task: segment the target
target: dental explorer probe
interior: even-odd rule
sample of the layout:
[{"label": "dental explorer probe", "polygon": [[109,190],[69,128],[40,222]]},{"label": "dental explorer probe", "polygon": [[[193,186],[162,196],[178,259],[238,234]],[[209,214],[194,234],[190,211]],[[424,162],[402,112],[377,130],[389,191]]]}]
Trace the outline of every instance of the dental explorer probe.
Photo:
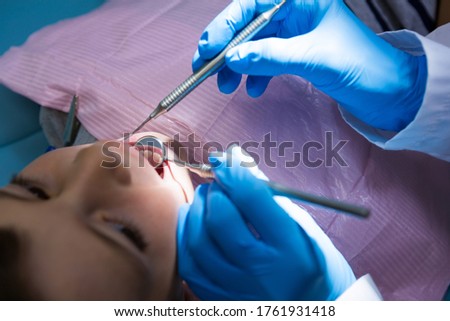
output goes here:
[{"label": "dental explorer probe", "polygon": [[[369,209],[361,206],[316,195],[297,190],[272,181],[266,181],[267,186],[269,187],[274,195],[286,197],[332,209],[354,215],[360,218],[367,218],[370,213]],[[140,138],[135,145],[138,149],[150,146],[153,151],[160,150],[161,154],[156,154],[160,156],[160,159],[156,165],[161,165],[166,160],[185,167],[192,172],[203,178],[215,179],[211,165],[201,163],[199,164],[193,164],[174,158],[173,159],[169,158],[164,144],[160,138],[150,135]]]},{"label": "dental explorer probe", "polygon": [[284,0],[277,5],[265,12],[261,14],[246,26],[216,57],[209,61],[177,87],[159,103],[156,109],[129,135],[131,135],[137,132],[147,123],[152,120],[169,111],[177,104],[205,80],[220,69],[224,65],[227,52],[231,49],[244,42],[249,40],[269,23],[282,6],[287,2]]},{"label": "dental explorer probe", "polygon": [[[367,218],[370,213],[369,209],[361,206],[340,201],[321,196],[311,194],[285,186],[279,183],[271,181],[265,181],[265,182],[275,196],[282,196],[295,199],[299,201],[305,202],[336,210],[357,216],[361,218]],[[186,166],[190,171],[204,178],[209,178],[214,179],[214,175],[211,166],[206,164],[192,164],[176,160],[172,160],[168,159],[168,161],[172,161],[177,164]]]}]

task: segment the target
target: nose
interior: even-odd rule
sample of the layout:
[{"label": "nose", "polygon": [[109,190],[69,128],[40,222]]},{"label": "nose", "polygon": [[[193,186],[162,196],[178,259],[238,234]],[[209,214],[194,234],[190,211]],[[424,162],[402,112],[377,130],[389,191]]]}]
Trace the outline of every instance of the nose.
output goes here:
[{"label": "nose", "polygon": [[70,181],[66,183],[79,188],[82,190],[95,194],[93,195],[114,191],[116,188],[125,187],[131,184],[132,179],[131,172],[126,164],[124,153],[127,147],[118,142],[98,142],[90,146],[79,151],[73,161],[72,166],[68,169],[72,172],[65,176]]}]

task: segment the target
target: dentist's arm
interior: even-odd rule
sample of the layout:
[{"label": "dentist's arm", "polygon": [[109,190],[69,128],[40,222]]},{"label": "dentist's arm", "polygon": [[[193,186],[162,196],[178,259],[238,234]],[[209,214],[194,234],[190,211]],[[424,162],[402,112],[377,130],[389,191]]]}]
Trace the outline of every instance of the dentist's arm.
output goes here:
[{"label": "dentist's arm", "polygon": [[[229,52],[226,57],[227,67],[218,74],[219,88],[225,93],[234,91],[240,82],[241,74],[248,74],[247,89],[249,94],[256,97],[264,92],[272,76],[283,74],[292,74],[300,76],[310,81],[318,88],[335,99],[352,115],[361,121],[375,128],[397,132],[409,125],[415,117],[423,100],[427,79],[427,63],[425,55],[412,55],[396,48],[375,34],[352,14],[342,0],[318,0],[314,1],[289,1],[283,6],[270,25],[258,35],[259,40],[251,41],[238,46]],[[273,0],[243,0],[232,2],[206,29],[201,37],[193,65],[195,69],[208,59],[216,55],[232,38],[241,29],[256,15],[279,1]]]},{"label": "dentist's arm", "polygon": [[450,161],[450,71],[450,24],[446,24],[426,37],[410,31],[404,30],[380,34],[380,36],[395,47],[415,55],[425,55],[427,60],[427,74],[426,89],[422,104],[413,121],[404,129],[399,132],[385,132],[372,127],[359,120],[348,112],[340,108],[345,120],[356,130],[377,146],[389,150],[401,150],[405,149],[423,152],[443,160]]}]

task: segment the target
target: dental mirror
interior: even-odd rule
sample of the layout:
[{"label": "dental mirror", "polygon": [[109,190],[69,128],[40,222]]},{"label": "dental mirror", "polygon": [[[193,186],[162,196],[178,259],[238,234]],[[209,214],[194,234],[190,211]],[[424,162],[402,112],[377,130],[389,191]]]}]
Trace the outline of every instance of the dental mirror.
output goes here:
[{"label": "dental mirror", "polygon": [[152,156],[151,163],[156,167],[161,166],[165,161],[169,161],[181,166],[188,168],[192,172],[204,178],[212,178],[214,177],[211,171],[211,166],[204,164],[193,164],[186,162],[180,160],[176,158],[171,159],[168,155],[166,147],[163,141],[155,136],[149,135],[141,138],[135,143],[135,147],[139,150],[147,150],[152,152]]}]

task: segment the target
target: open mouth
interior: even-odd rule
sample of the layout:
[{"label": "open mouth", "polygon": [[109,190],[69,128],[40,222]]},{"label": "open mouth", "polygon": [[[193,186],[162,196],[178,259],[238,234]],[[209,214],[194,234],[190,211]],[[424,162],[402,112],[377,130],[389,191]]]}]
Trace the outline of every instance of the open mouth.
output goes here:
[{"label": "open mouth", "polygon": [[[174,183],[178,184],[186,202],[189,202],[189,197],[182,182],[190,182],[189,173],[184,169],[181,170],[178,166],[172,166],[172,161],[167,159],[167,152],[171,152],[170,150],[166,150],[166,146],[164,140],[167,138],[162,138],[156,133],[144,133],[131,136],[130,140],[126,143],[131,147],[138,151],[141,156],[154,168],[156,173],[160,176],[161,179],[169,183]],[[190,196],[193,192],[190,187],[189,192]]]},{"label": "open mouth", "polygon": [[131,144],[134,148],[138,150],[141,156],[149,162],[151,166],[153,166],[160,177],[163,179],[165,175],[165,167],[169,168],[169,163],[164,160],[164,153],[162,149],[154,146],[149,145],[135,144]]}]

